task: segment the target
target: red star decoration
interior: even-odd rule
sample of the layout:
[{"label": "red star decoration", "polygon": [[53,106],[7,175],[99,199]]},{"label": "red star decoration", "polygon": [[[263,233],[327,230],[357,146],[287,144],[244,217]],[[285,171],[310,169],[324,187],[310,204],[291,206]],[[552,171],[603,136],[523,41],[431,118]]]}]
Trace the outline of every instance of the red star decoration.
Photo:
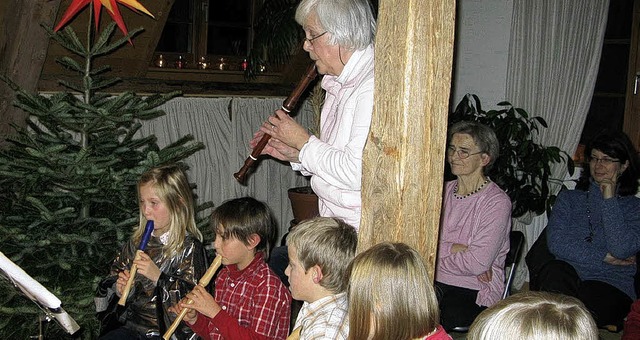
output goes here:
[{"label": "red star decoration", "polygon": [[68,7],[61,20],[53,30],[57,31],[67,24],[75,15],[92,2],[94,7],[94,18],[96,30],[99,24],[102,5],[106,8],[109,14],[117,24],[117,25],[125,36],[129,33],[124,22],[121,14],[117,5],[118,2],[126,6],[136,13],[142,12],[154,18],[154,16],[142,5],[136,0],[73,0],[69,7]]}]

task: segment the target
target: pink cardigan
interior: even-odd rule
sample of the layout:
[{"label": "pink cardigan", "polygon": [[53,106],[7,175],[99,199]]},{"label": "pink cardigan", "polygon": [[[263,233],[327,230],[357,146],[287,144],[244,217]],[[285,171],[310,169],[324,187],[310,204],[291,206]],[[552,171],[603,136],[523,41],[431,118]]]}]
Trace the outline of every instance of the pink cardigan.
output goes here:
[{"label": "pink cardigan", "polygon": [[[445,184],[443,204],[443,212],[435,277],[436,281],[447,284],[479,291],[476,301],[479,306],[491,306],[500,299],[504,288],[504,262],[509,249],[509,235],[511,227],[511,203],[507,194],[492,182],[479,192],[468,197],[460,199],[453,196],[453,191],[457,181],[452,181]],[[480,282],[476,276],[492,268],[492,281],[485,283]],[[468,246],[467,251],[452,254],[450,251],[453,243],[464,244]]]}]

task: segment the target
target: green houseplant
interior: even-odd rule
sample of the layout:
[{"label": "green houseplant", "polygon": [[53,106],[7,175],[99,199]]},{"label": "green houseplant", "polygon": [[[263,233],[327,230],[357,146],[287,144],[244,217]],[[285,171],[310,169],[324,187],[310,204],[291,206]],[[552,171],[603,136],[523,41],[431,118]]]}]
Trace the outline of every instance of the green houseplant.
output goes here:
[{"label": "green houseplant", "polygon": [[[536,142],[536,137],[541,128],[548,128],[547,122],[540,116],[532,116],[524,109],[515,107],[506,101],[496,104],[502,108],[495,110],[483,111],[480,100],[476,94],[467,94],[460,102],[449,116],[449,125],[461,121],[476,121],[492,128],[495,132],[500,143],[500,156],[488,174],[490,178],[508,194],[512,202],[512,217],[517,218],[529,213],[535,215],[540,215],[549,209],[555,200],[555,196],[550,190],[550,184],[554,181],[561,184],[561,181],[551,177],[551,166],[557,163],[566,163],[569,174],[573,174],[575,165],[571,157],[564,151],[555,146],[544,146]],[[448,168],[445,176],[448,176]]]}]

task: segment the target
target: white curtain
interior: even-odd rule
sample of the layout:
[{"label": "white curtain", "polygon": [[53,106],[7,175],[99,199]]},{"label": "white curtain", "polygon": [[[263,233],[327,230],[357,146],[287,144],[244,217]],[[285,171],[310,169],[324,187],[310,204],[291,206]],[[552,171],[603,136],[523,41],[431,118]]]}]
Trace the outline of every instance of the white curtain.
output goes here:
[{"label": "white curtain", "polygon": [[[217,206],[226,200],[248,195],[267,203],[274,213],[279,224],[280,230],[279,237],[285,234],[293,217],[287,195],[287,190],[292,187],[308,185],[307,179],[292,171],[289,165],[270,158],[264,158],[247,178],[245,186],[239,184],[232,175],[240,169],[250,152],[248,143],[261,124],[278,108],[282,105],[284,98],[277,97],[263,98],[256,97],[208,98],[189,97],[173,99],[161,107],[168,115],[144,122],[140,134],[144,136],[154,134],[158,139],[159,146],[163,147],[188,134],[205,144],[206,149],[198,152],[191,156],[185,161],[190,167],[188,174],[190,181],[197,185],[196,192],[199,202],[211,201]],[[310,104],[303,102],[295,118],[301,125],[309,127],[314,118]]]},{"label": "white curtain", "polygon": [[[576,149],[589,108],[598,71],[608,12],[609,0],[514,0],[512,25],[507,73],[506,96],[514,106],[524,108],[530,115],[541,116],[547,121],[549,128],[541,131],[537,141],[544,145],[554,145],[572,155]],[[523,256],[546,225],[547,219],[545,215],[534,218],[525,218],[514,222],[514,230],[524,231],[527,245],[523,250]],[[514,283],[514,287],[521,287],[529,275],[524,261],[520,261]],[[560,185],[567,177],[565,164],[563,164],[553,169],[553,177],[558,179],[559,184],[552,188],[553,192],[560,190]]]}]

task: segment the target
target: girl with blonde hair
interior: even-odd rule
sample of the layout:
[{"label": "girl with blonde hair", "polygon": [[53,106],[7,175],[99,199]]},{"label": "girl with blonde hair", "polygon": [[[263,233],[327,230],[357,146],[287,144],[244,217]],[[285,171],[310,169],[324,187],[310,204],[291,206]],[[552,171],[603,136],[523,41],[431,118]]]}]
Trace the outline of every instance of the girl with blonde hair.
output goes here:
[{"label": "girl with blonde hair", "polygon": [[542,292],[523,292],[511,296],[495,304],[481,313],[472,324],[467,336],[467,340],[491,340],[510,339],[533,340],[598,340],[598,332],[595,322],[582,303],[578,299],[565,295]]},{"label": "girl with blonde hair", "polygon": [[[104,320],[102,334],[106,333],[101,339],[122,339],[159,338],[164,327],[172,323],[175,315],[169,313],[168,308],[185,296],[194,286],[207,269],[206,258],[202,242],[202,235],[196,226],[193,193],[185,173],[180,165],[176,164],[153,168],[143,174],[138,182],[138,192],[140,216],[138,225],[131,238],[123,247],[111,266],[110,275],[100,283],[100,287],[107,287],[108,294],[101,299],[111,300],[114,295],[121,296],[129,277],[132,264],[136,265],[138,269],[129,295],[125,305],[126,310],[120,316],[121,326],[112,330],[106,329]],[[137,258],[136,253],[144,232],[147,221],[154,221],[153,232],[143,253]],[[175,333],[178,339],[192,339],[196,335],[185,325],[181,331]]]},{"label": "girl with blonde hair", "polygon": [[349,298],[349,321],[350,325],[349,340],[369,339],[374,340],[407,340],[414,339],[445,340],[452,339],[439,324],[439,310],[435,293],[427,268],[421,256],[409,246],[403,243],[392,243],[385,242],[376,245],[356,256],[351,266],[348,292]]}]

